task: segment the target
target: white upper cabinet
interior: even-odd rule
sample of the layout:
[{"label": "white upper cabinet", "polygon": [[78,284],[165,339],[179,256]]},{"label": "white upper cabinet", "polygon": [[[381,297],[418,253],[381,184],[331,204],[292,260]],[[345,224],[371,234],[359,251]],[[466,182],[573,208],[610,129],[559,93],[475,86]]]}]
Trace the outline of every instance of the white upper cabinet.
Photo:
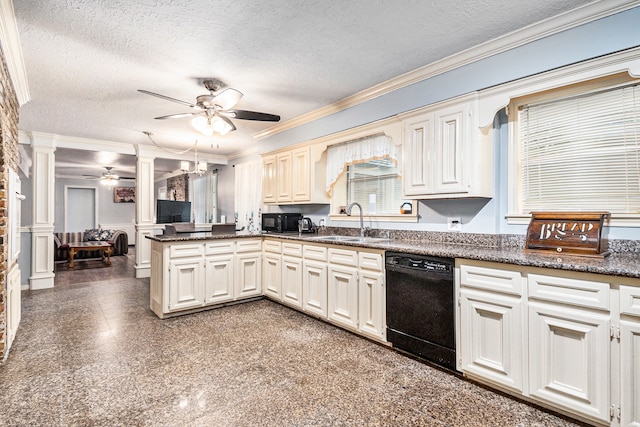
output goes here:
[{"label": "white upper cabinet", "polygon": [[329,200],[325,190],[326,160],[321,151],[323,147],[316,147],[309,145],[305,145],[269,153],[263,156],[263,202],[267,204],[295,204],[328,203]]},{"label": "white upper cabinet", "polygon": [[493,142],[491,132],[482,131],[478,124],[478,103],[476,94],[471,94],[414,111],[403,116],[403,187],[405,195],[420,199],[462,197],[493,197]]}]

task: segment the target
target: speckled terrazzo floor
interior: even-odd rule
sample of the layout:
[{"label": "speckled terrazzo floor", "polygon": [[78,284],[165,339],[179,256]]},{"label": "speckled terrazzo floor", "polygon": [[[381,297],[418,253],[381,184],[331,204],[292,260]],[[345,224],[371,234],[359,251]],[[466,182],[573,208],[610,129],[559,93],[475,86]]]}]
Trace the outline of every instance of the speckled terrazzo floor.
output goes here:
[{"label": "speckled terrazzo floor", "polygon": [[[569,426],[575,424],[487,390],[324,323],[267,300],[248,303],[162,321],[148,309],[148,280],[121,277],[102,281],[60,284],[52,290],[23,293],[23,319],[8,360],[0,369],[0,426],[327,426],[332,425],[437,426]],[[118,276],[117,268],[104,270]]]}]

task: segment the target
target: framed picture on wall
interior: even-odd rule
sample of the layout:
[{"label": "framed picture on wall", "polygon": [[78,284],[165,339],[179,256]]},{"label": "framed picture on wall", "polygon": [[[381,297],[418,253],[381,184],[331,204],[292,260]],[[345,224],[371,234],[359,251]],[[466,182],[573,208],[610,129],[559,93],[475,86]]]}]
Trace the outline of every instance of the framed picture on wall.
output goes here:
[{"label": "framed picture on wall", "polygon": [[135,203],[135,187],[114,187],[114,203]]}]

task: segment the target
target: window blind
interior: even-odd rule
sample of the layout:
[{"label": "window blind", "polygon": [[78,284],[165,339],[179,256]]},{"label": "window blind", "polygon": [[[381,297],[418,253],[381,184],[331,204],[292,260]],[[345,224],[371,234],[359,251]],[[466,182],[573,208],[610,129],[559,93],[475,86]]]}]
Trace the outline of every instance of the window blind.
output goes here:
[{"label": "window blind", "polygon": [[604,210],[613,213],[640,213],[640,87],[636,84],[563,99],[523,106],[519,113],[521,205],[522,214],[540,210]]},{"label": "window blind", "polygon": [[357,202],[362,206],[364,212],[368,214],[385,215],[395,215],[399,213],[400,206],[403,202],[402,195],[401,181],[398,175],[395,163],[387,158],[382,160],[375,160],[365,163],[355,164],[348,167],[347,184],[348,203]]}]

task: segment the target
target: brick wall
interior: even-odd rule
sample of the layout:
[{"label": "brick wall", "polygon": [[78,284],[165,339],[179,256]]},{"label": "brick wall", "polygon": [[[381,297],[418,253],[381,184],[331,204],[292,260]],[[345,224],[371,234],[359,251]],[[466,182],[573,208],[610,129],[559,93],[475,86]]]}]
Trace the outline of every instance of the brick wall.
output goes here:
[{"label": "brick wall", "polygon": [[18,104],[15,92],[7,70],[4,54],[0,49],[0,154],[0,361],[4,360],[5,353],[6,309],[7,281],[7,193],[8,173],[9,167],[17,171],[18,159]]}]

